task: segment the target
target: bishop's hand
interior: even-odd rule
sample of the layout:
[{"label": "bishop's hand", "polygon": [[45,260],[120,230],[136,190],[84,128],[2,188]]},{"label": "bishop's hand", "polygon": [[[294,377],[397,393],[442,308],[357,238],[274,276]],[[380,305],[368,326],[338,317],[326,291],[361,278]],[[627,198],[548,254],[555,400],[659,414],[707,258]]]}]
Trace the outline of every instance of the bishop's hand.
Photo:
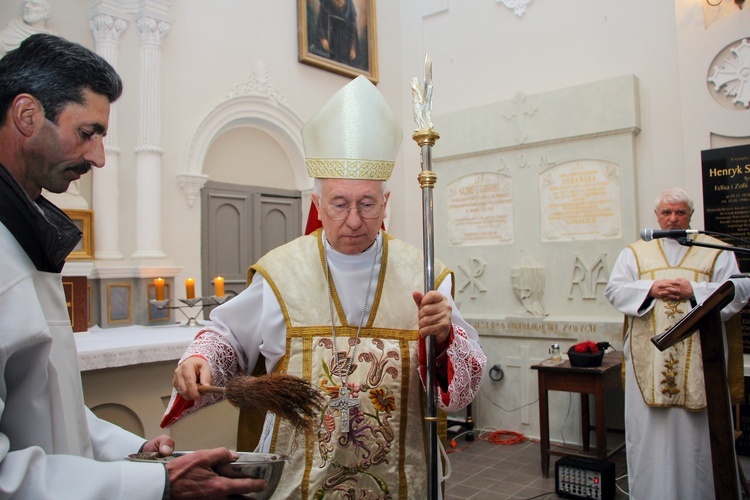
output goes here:
[{"label": "bishop's hand", "polygon": [[184,360],[175,370],[173,381],[173,386],[184,399],[196,401],[200,403],[202,399],[201,395],[198,390],[198,382],[202,385],[210,385],[212,379],[210,366],[207,360],[199,356],[191,356]]},{"label": "bishop's hand", "polygon": [[437,291],[434,290],[424,294],[418,291],[413,291],[412,296],[419,310],[418,314],[419,324],[419,333],[423,338],[429,335],[434,336],[437,343],[441,345],[448,341],[452,327],[452,308],[448,299]]}]

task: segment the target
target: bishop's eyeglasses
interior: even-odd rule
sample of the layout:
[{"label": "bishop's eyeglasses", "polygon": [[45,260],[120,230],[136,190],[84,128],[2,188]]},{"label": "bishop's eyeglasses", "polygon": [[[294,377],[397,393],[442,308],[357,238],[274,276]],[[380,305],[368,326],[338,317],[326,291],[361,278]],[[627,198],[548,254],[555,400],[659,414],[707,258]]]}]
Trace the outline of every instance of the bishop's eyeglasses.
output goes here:
[{"label": "bishop's eyeglasses", "polygon": [[373,219],[378,217],[381,213],[383,205],[370,202],[361,202],[355,206],[351,206],[347,203],[327,205],[324,209],[329,218],[336,221],[345,220],[349,215],[352,209],[356,209],[360,217],[364,219]]}]

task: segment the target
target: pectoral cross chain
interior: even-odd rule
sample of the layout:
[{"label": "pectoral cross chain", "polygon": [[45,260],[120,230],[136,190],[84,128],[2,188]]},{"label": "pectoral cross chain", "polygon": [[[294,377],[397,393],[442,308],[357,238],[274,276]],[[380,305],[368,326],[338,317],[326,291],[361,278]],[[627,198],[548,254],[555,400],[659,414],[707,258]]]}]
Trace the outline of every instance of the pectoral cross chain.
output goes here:
[{"label": "pectoral cross chain", "polygon": [[340,432],[349,432],[350,425],[349,424],[350,417],[349,412],[351,408],[359,407],[359,403],[358,399],[349,398],[349,388],[343,385],[339,390],[339,395],[336,399],[332,399],[329,403],[329,406],[335,409],[339,410],[340,418]]}]

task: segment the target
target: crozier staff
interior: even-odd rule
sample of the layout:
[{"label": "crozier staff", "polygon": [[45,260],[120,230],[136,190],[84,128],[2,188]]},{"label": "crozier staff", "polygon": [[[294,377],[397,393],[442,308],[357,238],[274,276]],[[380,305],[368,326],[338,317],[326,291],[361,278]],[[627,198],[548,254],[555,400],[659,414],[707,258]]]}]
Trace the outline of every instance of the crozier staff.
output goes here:
[{"label": "crozier staff", "polygon": [[165,434],[149,441],[96,417],[85,407],[77,355],[60,276],[67,255],[81,239],[81,233],[65,213],[40,195],[43,189],[59,194],[93,167],[103,168],[105,160],[103,138],[107,131],[111,103],[119,98],[123,84],[114,69],[103,59],[86,48],[49,34],[34,34],[0,60],[0,257],[0,444],[0,491],[3,498],[42,499],[66,498],[88,499],[121,498],[153,499],[194,497],[199,490],[203,498],[223,498],[230,494],[259,491],[265,487],[265,481],[221,478],[210,469],[213,465],[232,461],[236,455],[226,449],[207,450],[171,460],[168,464],[124,462],[124,456],[141,451],[172,454],[175,442]]},{"label": "crozier staff", "polygon": [[[202,331],[186,352],[175,372],[174,385],[184,397],[200,402],[188,413],[215,401],[214,396],[200,396],[197,384],[222,385],[227,379],[252,370],[261,355],[267,372],[280,371],[304,377],[327,394],[327,402],[315,422],[315,430],[302,438],[289,431],[285,423],[267,414],[257,450],[290,455],[276,493],[281,498],[343,497],[374,498],[388,494],[400,498],[426,498],[427,475],[420,368],[424,365],[424,336],[435,336],[438,357],[437,392],[439,406],[449,411],[458,410],[474,400],[486,361],[475,331],[461,317],[451,297],[452,273],[438,262],[436,289],[423,295],[423,260],[421,251],[381,231],[390,195],[387,185],[402,138],[401,130],[380,93],[365,77],[358,77],[338,92],[302,129],[308,173],[315,178],[313,200],[323,228],[269,252],[251,268],[252,281],[247,290],[210,313],[215,327]],[[179,417],[171,411],[179,400],[176,390],[163,422],[168,423]],[[249,424],[243,413],[240,420],[240,436]],[[242,439],[238,446],[256,446]]]}]

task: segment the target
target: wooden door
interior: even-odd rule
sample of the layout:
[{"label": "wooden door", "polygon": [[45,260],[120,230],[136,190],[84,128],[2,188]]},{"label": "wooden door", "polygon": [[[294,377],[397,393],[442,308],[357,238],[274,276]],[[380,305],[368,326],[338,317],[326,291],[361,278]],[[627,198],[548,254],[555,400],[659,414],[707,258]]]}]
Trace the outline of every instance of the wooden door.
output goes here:
[{"label": "wooden door", "polygon": [[238,293],[245,289],[247,268],[269,251],[301,235],[301,196],[299,191],[228,184],[208,181],[202,190],[201,242],[202,252],[202,292],[204,296],[214,295],[213,279],[216,275],[224,277],[226,290]]}]

